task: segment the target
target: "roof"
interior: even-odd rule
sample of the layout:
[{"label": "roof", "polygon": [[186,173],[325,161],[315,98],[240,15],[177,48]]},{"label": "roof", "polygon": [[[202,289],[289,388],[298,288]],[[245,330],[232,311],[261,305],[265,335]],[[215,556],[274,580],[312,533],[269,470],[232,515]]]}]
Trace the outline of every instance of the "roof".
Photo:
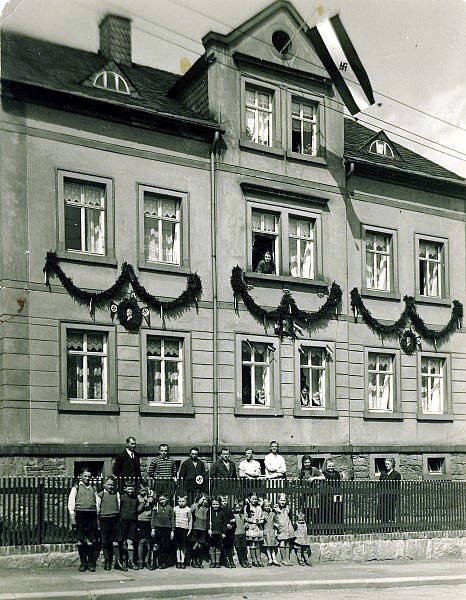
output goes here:
[{"label": "roof", "polygon": [[[418,173],[430,176],[464,181],[464,178],[393,141],[389,140],[391,144],[399,155],[394,159],[370,153],[365,147],[370,140],[377,139],[377,132],[364,126],[352,119],[345,118],[345,128],[344,153],[346,158],[351,158],[360,159],[370,163],[384,167],[395,167],[400,170],[412,173]],[[389,139],[385,132],[382,132],[381,139]]]},{"label": "roof", "polygon": [[120,70],[137,90],[139,97],[82,85],[85,80],[109,62],[106,58],[99,54],[61,45],[11,32],[2,32],[2,78],[16,82],[36,85],[48,89],[75,94],[97,100],[109,101],[127,107],[139,108],[154,113],[195,120],[211,126],[219,126],[214,121],[203,118],[179,101],[168,96],[167,91],[179,80],[179,75],[151,67],[134,64],[130,66],[119,65]]}]

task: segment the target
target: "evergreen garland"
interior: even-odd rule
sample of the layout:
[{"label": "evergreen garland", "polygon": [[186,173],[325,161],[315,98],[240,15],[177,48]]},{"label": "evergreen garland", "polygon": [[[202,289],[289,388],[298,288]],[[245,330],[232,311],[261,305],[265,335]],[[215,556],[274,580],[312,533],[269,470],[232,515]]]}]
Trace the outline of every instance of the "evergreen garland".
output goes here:
[{"label": "evergreen garland", "polygon": [[202,292],[202,284],[200,278],[196,273],[188,275],[186,289],[175,300],[162,301],[149,293],[139,281],[135,273],[133,266],[125,262],[122,266],[120,274],[114,284],[106,290],[99,292],[89,292],[78,287],[73,283],[72,279],[65,274],[59,264],[59,260],[55,252],[48,251],[43,271],[45,275],[46,284],[50,287],[49,280],[53,277],[57,277],[70,296],[79,304],[88,306],[90,310],[108,308],[115,300],[123,299],[130,284],[137,297],[149,307],[160,312],[162,316],[164,311],[174,314],[183,312],[193,305],[198,306],[198,300]]},{"label": "evergreen garland", "polygon": [[259,322],[266,325],[268,321],[272,321],[278,325],[278,332],[281,336],[284,334],[283,325],[286,321],[289,325],[287,333],[293,335],[293,326],[295,321],[308,328],[323,320],[327,320],[336,315],[342,299],[342,291],[339,285],[335,281],[332,285],[326,302],[315,312],[309,312],[301,310],[298,308],[294,299],[288,291],[284,293],[277,308],[268,311],[256,303],[250,294],[244,280],[243,270],[238,265],[233,268],[230,280],[235,299],[235,308],[237,308],[237,298],[240,297],[250,314]]},{"label": "evergreen garland", "polygon": [[459,301],[454,300],[450,318],[447,324],[441,330],[430,329],[425,323],[418,313],[414,298],[410,296],[404,296],[405,307],[398,320],[392,324],[386,325],[379,322],[366,307],[357,288],[354,288],[351,292],[351,306],[356,319],[360,315],[363,321],[375,334],[381,338],[400,338],[410,321],[420,336],[427,341],[435,345],[439,345],[446,341],[456,330],[462,327],[463,317],[463,306]]}]

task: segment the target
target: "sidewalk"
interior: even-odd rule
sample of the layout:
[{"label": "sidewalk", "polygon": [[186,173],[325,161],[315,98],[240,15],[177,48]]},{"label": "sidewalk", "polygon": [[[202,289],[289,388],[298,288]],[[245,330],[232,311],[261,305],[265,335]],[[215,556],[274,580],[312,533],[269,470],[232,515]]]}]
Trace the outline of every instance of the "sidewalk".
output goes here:
[{"label": "sidewalk", "polygon": [[270,590],[271,594],[303,590],[363,588],[384,588],[414,586],[466,584],[466,561],[460,559],[439,561],[389,561],[369,563],[318,563],[313,567],[290,567],[254,569],[198,569],[151,571],[107,572],[100,568],[94,573],[79,573],[76,569],[16,571],[12,569],[0,570],[0,600],[132,600],[148,598],[179,598],[191,596],[201,597],[223,594],[242,594]]}]

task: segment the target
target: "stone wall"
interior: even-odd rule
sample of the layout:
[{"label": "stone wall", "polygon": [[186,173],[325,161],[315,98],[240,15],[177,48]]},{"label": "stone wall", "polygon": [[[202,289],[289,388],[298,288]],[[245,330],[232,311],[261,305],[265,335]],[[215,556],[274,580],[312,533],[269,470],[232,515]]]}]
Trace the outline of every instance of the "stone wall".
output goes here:
[{"label": "stone wall", "polygon": [[423,456],[420,454],[401,454],[399,460],[399,465],[398,469],[404,479],[408,479],[412,480],[419,479],[423,479]]},{"label": "stone wall", "polygon": [[466,454],[451,454],[451,479],[458,479],[462,480],[466,479]]},{"label": "stone wall", "polygon": [[4,456],[0,458],[0,476],[27,476],[31,477],[38,476],[68,476],[74,474],[69,472],[68,462],[66,458],[62,457],[55,458],[49,457],[28,457]]}]

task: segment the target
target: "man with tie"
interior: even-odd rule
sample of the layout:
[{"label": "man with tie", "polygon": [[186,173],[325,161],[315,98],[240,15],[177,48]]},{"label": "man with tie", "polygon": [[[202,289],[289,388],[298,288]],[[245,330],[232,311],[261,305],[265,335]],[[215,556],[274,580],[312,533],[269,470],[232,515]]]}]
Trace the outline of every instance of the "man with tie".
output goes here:
[{"label": "man with tie", "polygon": [[113,469],[114,475],[119,478],[131,478],[137,482],[141,479],[140,460],[139,454],[135,451],[136,445],[136,439],[131,436],[126,439],[126,447],[124,451],[116,457]]}]

